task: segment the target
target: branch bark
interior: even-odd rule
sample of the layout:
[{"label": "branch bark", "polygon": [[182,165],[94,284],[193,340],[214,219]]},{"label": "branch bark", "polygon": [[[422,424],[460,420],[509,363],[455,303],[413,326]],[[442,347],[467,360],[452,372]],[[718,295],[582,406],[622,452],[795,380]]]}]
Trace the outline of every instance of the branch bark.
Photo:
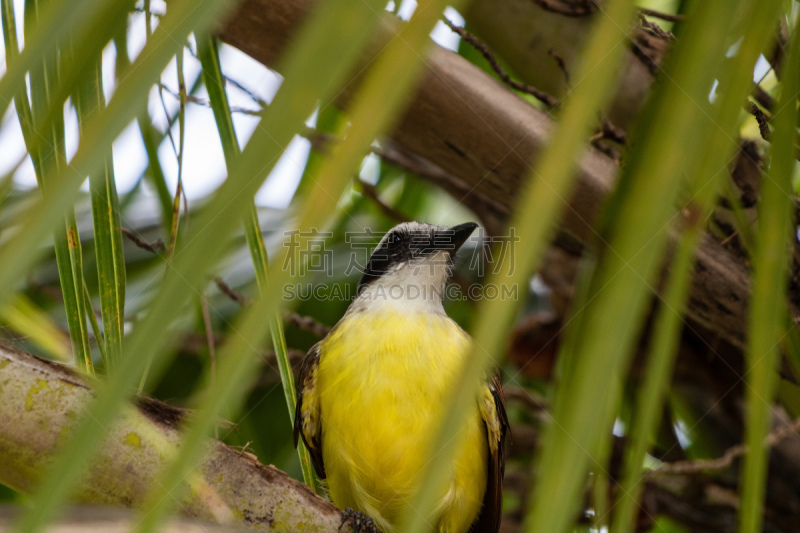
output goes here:
[{"label": "branch bark", "polygon": [[[61,444],[92,397],[92,391],[81,377],[66,367],[5,346],[0,345],[0,483],[24,493],[30,493],[46,472]],[[252,454],[244,453],[212,440],[190,488],[181,502],[182,512],[189,517],[264,530],[337,532],[341,521],[341,511],[274,467],[262,465]],[[125,408],[116,423],[106,431],[106,441],[86,477],[72,496],[76,502],[129,507],[135,507],[142,502],[156,476],[178,451],[182,411],[153,400],[141,399],[138,406]]]},{"label": "branch bark", "polygon": [[[601,12],[594,1],[548,0],[547,2],[526,0],[473,0],[463,12],[469,28],[507,62],[516,74],[525,82],[533,85],[560,99],[569,91],[570,85],[563,73],[573,72],[596,17]],[[642,25],[631,28],[630,43],[616,87],[615,94],[606,110],[606,116],[615,124],[626,130],[639,113],[650,93],[650,89],[670,43],[670,35]]]},{"label": "branch bark", "polygon": [[[133,530],[138,519],[137,513],[128,510],[107,507],[75,506],[60,515],[58,521],[48,526],[47,533],[126,533]],[[173,518],[159,530],[163,533],[243,533],[250,530],[239,527],[227,526],[194,520]],[[20,513],[20,506],[0,506],[0,530],[5,531],[11,530],[15,519]]]}]

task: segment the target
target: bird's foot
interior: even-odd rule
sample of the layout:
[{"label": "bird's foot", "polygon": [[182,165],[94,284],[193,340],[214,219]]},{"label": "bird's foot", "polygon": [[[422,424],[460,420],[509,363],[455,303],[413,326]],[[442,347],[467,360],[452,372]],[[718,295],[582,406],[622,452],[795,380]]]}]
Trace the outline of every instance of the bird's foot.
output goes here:
[{"label": "bird's foot", "polygon": [[339,527],[341,528],[347,521],[352,519],[354,533],[380,533],[373,520],[360,511],[347,507],[342,513],[342,520]]}]

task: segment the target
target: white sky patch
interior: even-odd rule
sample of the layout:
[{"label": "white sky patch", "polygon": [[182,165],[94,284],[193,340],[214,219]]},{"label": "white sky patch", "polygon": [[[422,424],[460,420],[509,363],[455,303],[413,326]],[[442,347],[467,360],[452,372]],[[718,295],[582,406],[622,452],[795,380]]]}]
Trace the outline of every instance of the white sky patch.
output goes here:
[{"label": "white sky patch", "polygon": [[[186,107],[185,151],[183,157],[183,179],[187,197],[196,200],[213,192],[228,175],[213,114],[209,108],[189,102]],[[220,57],[224,73],[244,86],[245,91],[230,83],[225,84],[231,107],[258,111],[258,104],[251,95],[267,103],[272,102],[283,81],[282,77],[237,49],[223,44],[220,48]],[[288,206],[298,186],[310,152],[310,142],[296,135],[270,174],[255,198],[259,205],[280,208]],[[134,119],[113,143],[114,169],[118,189],[121,194],[128,193],[148,166],[148,162],[138,125]],[[131,62],[135,62],[145,45],[147,36],[144,12],[130,14],[126,51],[118,51],[111,42],[104,49],[102,59],[103,89],[107,102],[114,98],[116,53],[127,53]],[[26,150],[15,111],[12,105],[0,125],[0,145],[5,156],[0,161],[0,175],[11,170],[25,156]],[[173,117],[179,110],[179,99],[164,91],[163,104],[155,86],[148,95],[148,109],[152,122],[159,131],[165,131],[169,124],[163,108]],[[178,166],[172,144],[166,136],[158,150],[159,160],[170,190],[174,193],[177,184]],[[69,103],[65,108],[65,135],[68,157],[72,157],[78,148],[79,136],[77,116]],[[233,122],[240,145],[244,147],[259,123],[260,118],[241,113],[233,113]],[[451,50],[458,49],[459,37],[439,22],[430,36],[440,45]],[[14,178],[16,185],[23,188],[36,187],[36,179],[29,156],[16,172]],[[202,71],[199,62],[187,49],[184,53],[184,75],[187,91]],[[173,58],[162,73],[161,80],[172,92],[178,93],[177,64]],[[389,10],[399,4],[398,15],[407,21],[418,7],[416,0],[394,0],[397,4],[390,2]],[[373,183],[379,174],[379,163],[376,156],[369,156],[362,169],[364,179]],[[19,38],[22,45],[24,0],[14,0]],[[463,25],[465,19],[456,11],[448,7],[444,14],[456,24]],[[166,3],[161,0],[151,0],[152,13],[166,13]],[[176,120],[171,132],[177,145],[179,139],[179,128]],[[0,41],[0,67],[5,71],[4,50]],[[151,17],[152,30],[158,27],[159,17]],[[209,98],[204,88],[196,96],[205,99]],[[316,122],[316,112],[307,123],[312,128]]]},{"label": "white sky patch", "polygon": [[716,100],[717,96],[717,95],[716,91],[719,85],[719,80],[715,79],[709,92],[708,96],[708,100],[711,104],[712,103]]},{"label": "white sky patch", "polygon": [[31,158],[28,155],[23,163],[15,173],[13,179],[14,183],[21,188],[26,189],[37,187],[37,183],[35,171]]},{"label": "white sky patch", "polygon": [[103,51],[102,56],[102,62],[103,92],[107,103],[112,98],[115,87],[116,73],[116,65],[115,65],[117,54],[116,48],[113,42],[107,45]]},{"label": "white sky patch", "polygon": [[621,419],[617,418],[614,423],[612,431],[613,435],[617,437],[625,437],[626,427],[625,423]]},{"label": "white sky patch", "polygon": [[543,297],[550,296],[551,290],[548,285],[546,285],[541,277],[537,274],[530,279],[529,285],[530,291],[538,296]]},{"label": "white sky patch", "polygon": [[[184,49],[183,61],[184,65],[183,72],[187,91],[190,89],[196,79],[201,73],[201,66],[198,60],[193,57],[188,50]],[[161,79],[162,84],[174,94],[178,94],[179,90],[177,74],[177,62],[174,57],[169,63],[166,69],[162,72]],[[169,97],[175,102],[179,101],[173,96]],[[165,94],[165,99],[169,95]]]},{"label": "white sky patch", "polygon": [[138,125],[134,120],[113,143],[114,164],[114,170],[118,193],[123,194],[129,192],[148,166],[147,156]]},{"label": "white sky patch", "polygon": [[414,0],[403,0],[398,10],[397,11],[397,15],[403,20],[408,21],[411,17],[416,9],[418,3]]},{"label": "white sky patch", "polygon": [[681,447],[684,449],[688,448],[691,445],[691,441],[689,437],[689,430],[683,421],[677,420],[673,425],[675,432],[677,438]]},{"label": "white sky patch", "polygon": [[[295,136],[269,175],[266,181],[256,195],[255,200],[257,205],[276,208],[287,208],[302,177],[311,148],[310,142],[303,137]],[[324,186],[319,183],[315,186]]]},{"label": "white sky patch", "polygon": [[74,156],[77,151],[80,138],[80,132],[76,109],[73,105],[71,99],[67,101],[64,109],[65,143],[65,148],[67,161],[70,161]]},{"label": "white sky patch", "polygon": [[260,121],[260,118],[250,115],[239,113],[233,113],[232,118],[236,134],[241,148],[243,149],[247,142],[250,138],[258,125]]},{"label": "white sky patch", "polygon": [[[457,52],[461,39],[459,35],[454,32],[441,21],[438,21],[430,35],[432,40],[444,48]],[[464,19],[454,8],[447,7],[444,12],[445,17],[457,26],[464,27]]]},{"label": "white sky patch", "polygon": [[[187,105],[186,113],[182,179],[186,196],[189,201],[196,200],[209,194],[221,184],[227,174],[221,145],[216,130],[216,124],[211,110],[197,105]],[[172,193],[176,190],[178,175],[178,162],[171,143],[167,140],[159,146],[158,155],[169,188]],[[178,148],[180,140],[180,125],[176,122],[172,129],[173,138]]]},{"label": "white sky patch", "polygon": [[3,157],[0,157],[0,177],[13,170],[14,167],[26,153],[26,149],[15,108],[11,105],[0,123],[0,147],[2,145]]},{"label": "white sky patch", "polygon": [[[129,25],[127,35],[128,58],[132,62],[137,58],[146,43],[146,17],[144,13],[140,12],[135,12],[129,16]],[[157,17],[150,17],[154,28],[158,21]]]},{"label": "white sky patch", "polygon": [[764,78],[771,68],[770,64],[763,55],[760,55],[754,68],[753,79],[756,83],[760,81]]},{"label": "white sky patch", "polygon": [[360,179],[370,184],[375,185],[380,177],[380,159],[375,153],[369,153],[364,159],[359,174]]},{"label": "white sky patch", "polygon": [[[220,49],[220,62],[226,75],[242,84],[259,98],[269,103],[273,100],[283,81],[283,77],[263,65],[237,49],[223,44]],[[250,96],[232,84],[227,83],[227,91],[231,106],[237,106],[255,110],[255,105]]]}]

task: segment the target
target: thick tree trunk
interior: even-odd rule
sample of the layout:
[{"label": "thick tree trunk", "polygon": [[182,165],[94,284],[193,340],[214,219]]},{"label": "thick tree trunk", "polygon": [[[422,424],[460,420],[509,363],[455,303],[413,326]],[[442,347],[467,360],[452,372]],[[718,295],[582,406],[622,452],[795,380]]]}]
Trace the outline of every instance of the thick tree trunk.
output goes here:
[{"label": "thick tree trunk", "polygon": [[[0,483],[24,493],[30,493],[44,474],[92,396],[92,392],[81,377],[61,365],[0,345]],[[341,513],[335,506],[312,493],[306,486],[273,467],[260,464],[253,455],[229,447],[219,441],[210,441],[199,470],[202,475],[195,478],[181,503],[184,514],[202,519],[260,529],[292,532],[313,531],[340,532]],[[105,431],[106,441],[93,461],[89,472],[72,498],[79,502],[127,507],[135,507],[143,501],[156,476],[179,450],[181,412],[160,402],[142,399],[137,407],[125,408],[115,424]]]}]

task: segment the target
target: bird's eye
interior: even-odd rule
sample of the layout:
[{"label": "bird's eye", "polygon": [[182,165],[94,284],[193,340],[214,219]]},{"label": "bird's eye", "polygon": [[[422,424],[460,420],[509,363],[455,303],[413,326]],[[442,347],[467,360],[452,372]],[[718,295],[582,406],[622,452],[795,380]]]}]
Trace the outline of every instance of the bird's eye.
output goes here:
[{"label": "bird's eye", "polygon": [[389,246],[394,246],[398,245],[401,241],[401,237],[396,233],[392,233],[387,237],[387,241],[386,241]]}]

